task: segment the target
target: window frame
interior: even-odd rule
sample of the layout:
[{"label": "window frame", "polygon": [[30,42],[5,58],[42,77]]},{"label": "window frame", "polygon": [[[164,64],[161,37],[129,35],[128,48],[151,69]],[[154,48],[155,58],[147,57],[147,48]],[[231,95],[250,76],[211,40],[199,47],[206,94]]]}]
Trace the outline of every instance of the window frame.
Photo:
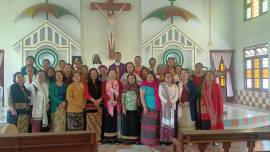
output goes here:
[{"label": "window frame", "polygon": [[[264,43],[264,44],[257,45],[249,47],[244,48],[243,51],[243,65],[244,71],[243,69],[244,75],[244,89],[246,90],[253,91],[268,92],[270,88],[269,85],[270,80],[269,77],[269,63],[268,61],[268,68],[267,66],[268,72],[268,88],[266,89],[263,88],[263,79],[266,79],[264,78],[263,77],[263,69],[266,69],[263,66],[263,58],[267,58],[268,60],[269,61],[269,46],[268,43]],[[254,72],[255,68],[254,67],[254,61],[255,59],[259,59],[259,69],[260,73],[259,81],[260,79],[260,84],[259,88],[255,88],[254,83],[255,83]],[[253,49],[254,50],[256,50],[257,48],[261,48],[265,47],[267,48],[267,54],[262,55],[258,55],[257,56],[256,51],[254,56],[246,57],[245,55],[245,51]],[[247,88],[247,68],[247,60],[251,60],[252,63],[251,68],[251,78],[250,78],[252,81],[252,88]]]},{"label": "window frame", "polygon": [[[219,81],[220,87],[225,88],[226,86],[226,80],[227,82],[226,78],[227,80],[226,74],[227,70],[226,69],[225,64],[223,60],[223,59],[222,57],[219,65],[218,73],[219,72],[223,74],[223,76],[222,74],[223,78],[220,77],[222,76],[219,76]],[[222,87],[221,83],[221,79],[225,79],[224,80],[224,84]],[[221,71],[221,64],[223,64],[224,68],[223,66],[224,70],[225,71]]]},{"label": "window frame", "polygon": [[[247,18],[247,8],[249,7],[247,3],[247,0],[243,0],[244,4],[243,7],[244,5],[243,9],[244,7],[244,14],[243,18],[244,22],[249,21],[256,18],[261,16],[267,13],[268,13],[269,9],[269,6],[266,12],[263,12],[263,0],[259,0],[259,15],[255,17],[252,16],[253,9],[252,4],[254,0],[251,0],[251,5],[250,3],[251,7],[250,5],[251,11],[251,17],[249,18]],[[269,0],[267,0],[268,2],[268,6],[269,4]]]}]

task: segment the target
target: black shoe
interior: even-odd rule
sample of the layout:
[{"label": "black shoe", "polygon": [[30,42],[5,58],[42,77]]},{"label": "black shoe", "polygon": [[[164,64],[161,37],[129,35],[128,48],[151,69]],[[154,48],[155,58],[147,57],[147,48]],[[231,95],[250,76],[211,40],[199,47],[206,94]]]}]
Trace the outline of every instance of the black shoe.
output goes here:
[{"label": "black shoe", "polygon": [[120,140],[115,140],[115,142],[114,140],[115,144],[120,145],[118,144],[124,143]]},{"label": "black shoe", "polygon": [[101,140],[101,144],[107,144],[108,142],[104,140]]},{"label": "black shoe", "polygon": [[219,144],[215,142],[214,141],[213,146],[219,146]]},{"label": "black shoe", "polygon": [[168,146],[172,144],[171,142],[164,142],[164,144]]},{"label": "black shoe", "polygon": [[134,144],[138,145],[142,145],[143,144],[139,141],[138,141]]},{"label": "black shoe", "polygon": [[130,145],[130,142],[126,141],[124,141],[123,144],[126,145]]}]

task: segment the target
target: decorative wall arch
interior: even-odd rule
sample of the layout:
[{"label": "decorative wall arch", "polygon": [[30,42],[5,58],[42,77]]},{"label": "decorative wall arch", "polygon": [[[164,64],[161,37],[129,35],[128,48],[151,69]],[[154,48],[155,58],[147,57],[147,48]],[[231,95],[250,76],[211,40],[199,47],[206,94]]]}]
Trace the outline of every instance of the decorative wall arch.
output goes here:
[{"label": "decorative wall arch", "polygon": [[[206,51],[201,47],[178,28],[173,24],[172,24],[154,36],[152,38],[142,45],[142,55],[145,56],[144,60],[146,60],[151,57],[156,57],[154,58],[160,59],[160,55],[162,55],[169,49],[177,49],[183,51],[190,51],[192,60],[192,62],[190,66],[194,67],[196,60],[197,57],[204,52]],[[144,63],[148,63],[148,61],[143,61]]]},{"label": "decorative wall arch", "polygon": [[59,28],[47,20],[46,20],[31,32],[24,37],[13,45],[16,51],[21,51],[22,53],[22,61],[23,61],[22,65],[26,64],[25,63],[25,58],[30,55],[35,56],[36,56],[36,53],[42,49],[50,49],[54,50],[60,60],[61,59],[65,60],[67,62],[71,63],[72,59],[72,56],[80,56],[81,54],[80,48],[80,44],[74,40]]}]

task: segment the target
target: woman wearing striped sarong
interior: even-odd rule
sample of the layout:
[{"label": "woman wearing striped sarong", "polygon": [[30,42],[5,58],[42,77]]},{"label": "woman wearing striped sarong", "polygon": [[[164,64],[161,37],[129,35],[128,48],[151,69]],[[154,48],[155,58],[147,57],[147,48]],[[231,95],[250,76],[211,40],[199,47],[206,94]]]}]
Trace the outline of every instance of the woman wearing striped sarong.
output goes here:
[{"label": "woman wearing striped sarong", "polygon": [[66,95],[67,105],[67,130],[70,131],[74,131],[83,130],[84,128],[84,116],[83,112],[85,103],[84,102],[84,84],[80,82],[80,72],[76,71],[73,74],[73,82],[68,86]]},{"label": "woman wearing striped sarong", "polygon": [[161,102],[158,95],[158,85],[155,80],[154,74],[150,73],[147,76],[147,80],[143,81],[141,85],[140,92],[140,96],[143,107],[142,121],[141,124],[141,143],[145,145],[152,146],[158,146],[160,142],[160,138],[159,136],[160,132],[159,117],[159,113],[161,106]]}]

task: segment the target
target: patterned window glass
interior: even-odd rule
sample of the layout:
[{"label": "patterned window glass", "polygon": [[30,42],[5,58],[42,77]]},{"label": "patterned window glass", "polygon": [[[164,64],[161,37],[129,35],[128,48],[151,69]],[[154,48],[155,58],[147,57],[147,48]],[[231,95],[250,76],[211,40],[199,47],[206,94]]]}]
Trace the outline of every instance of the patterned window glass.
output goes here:
[{"label": "patterned window glass", "polygon": [[245,73],[244,75],[245,81],[245,88],[255,90],[268,90],[269,86],[269,68],[268,49],[268,44],[263,44],[265,45],[261,45],[247,48],[244,49],[244,61],[245,65],[244,69]]},{"label": "patterned window glass", "polygon": [[260,16],[268,12],[268,0],[244,0],[245,4],[244,2],[245,14],[245,20],[249,20],[256,17]]}]

